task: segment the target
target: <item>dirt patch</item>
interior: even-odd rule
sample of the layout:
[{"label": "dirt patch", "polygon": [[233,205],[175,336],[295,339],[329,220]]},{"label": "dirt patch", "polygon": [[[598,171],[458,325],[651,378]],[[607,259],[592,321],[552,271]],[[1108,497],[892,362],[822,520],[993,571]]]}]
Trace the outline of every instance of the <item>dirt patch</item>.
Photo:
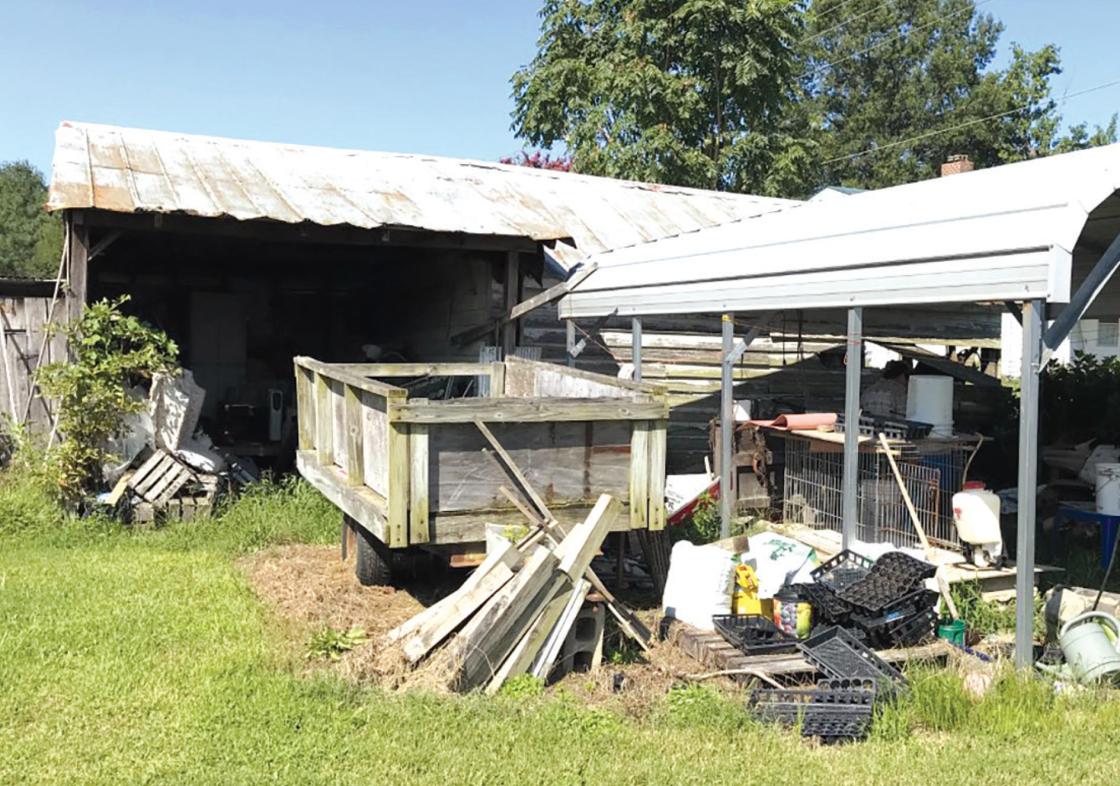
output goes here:
[{"label": "dirt patch", "polygon": [[[342,655],[338,661],[309,661],[308,669],[327,668],[353,681],[395,689],[439,690],[440,677],[420,669],[409,674],[383,645],[386,633],[452,590],[467,576],[465,571],[436,572],[435,579],[398,589],[360,586],[354,575],[352,561],[342,562],[335,547],[297,545],[267,549],[239,562],[257,593],[276,615],[296,652],[302,653],[311,634],[326,627],[338,630],[360,627],[366,630],[370,642]],[[703,671],[698,664],[670,643],[656,643],[648,659],[621,657],[636,646],[623,644],[621,634],[608,622],[605,663],[595,672],[571,673],[548,688],[549,694],[562,691],[590,705],[614,709],[631,716],[644,717],[680,679],[679,675]],[[655,631],[655,611],[644,611],[639,616]]]}]

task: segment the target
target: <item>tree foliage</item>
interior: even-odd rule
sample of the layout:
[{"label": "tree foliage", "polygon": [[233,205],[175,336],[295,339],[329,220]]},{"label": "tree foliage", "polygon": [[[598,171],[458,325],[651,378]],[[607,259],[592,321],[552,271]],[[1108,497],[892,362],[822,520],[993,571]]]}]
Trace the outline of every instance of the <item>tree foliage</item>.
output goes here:
[{"label": "tree foliage", "polygon": [[1052,44],[1032,52],[1013,44],[1007,68],[994,67],[1002,25],[990,15],[979,13],[973,0],[548,0],[541,11],[542,33],[536,58],[513,75],[513,130],[534,146],[567,148],[575,172],[783,196],[805,196],[825,185],[881,187],[933,176],[950,154],[968,154],[982,167],[1115,141],[1115,122],[1102,130],[1074,124],[1064,135],[1058,105],[1051,94],[1051,79],[1060,72],[1059,50]]},{"label": "tree foliage", "polygon": [[166,334],[121,311],[127,296],[113,301],[99,301],[87,306],[79,323],[63,328],[71,348],[73,359],[43,366],[39,382],[44,394],[58,402],[58,429],[64,438],[56,449],[59,488],[64,499],[75,501],[94,488],[101,479],[101,465],[106,457],[106,443],[111,437],[120,437],[126,413],[141,411],[147,402],[129,396],[130,387],[159,373],[175,370],[179,348]]},{"label": "tree foliage", "polygon": [[1115,140],[1115,126],[1091,133],[1082,124],[1063,136],[1057,104],[1051,94],[1051,78],[1061,72],[1059,50],[1051,44],[1032,52],[1012,43],[1010,64],[1002,70],[992,67],[1003,26],[989,14],[978,13],[975,0],[815,0],[806,17],[806,34],[802,44],[806,121],[820,143],[821,167],[815,183],[875,188],[936,176],[940,164],[953,154],[967,154],[981,168]]},{"label": "tree foliage", "polygon": [[513,76],[514,131],[535,146],[565,145],[577,172],[715,188],[777,193],[799,179],[810,157],[807,140],[790,134],[782,115],[798,82],[793,45],[802,32],[798,0],[548,0],[542,11],[542,30],[537,57]]},{"label": "tree foliage", "polygon": [[24,277],[55,277],[62,246],[62,226],[59,217],[47,214],[43,207],[47,198],[47,190],[40,172],[24,160],[0,164],[0,275]]}]

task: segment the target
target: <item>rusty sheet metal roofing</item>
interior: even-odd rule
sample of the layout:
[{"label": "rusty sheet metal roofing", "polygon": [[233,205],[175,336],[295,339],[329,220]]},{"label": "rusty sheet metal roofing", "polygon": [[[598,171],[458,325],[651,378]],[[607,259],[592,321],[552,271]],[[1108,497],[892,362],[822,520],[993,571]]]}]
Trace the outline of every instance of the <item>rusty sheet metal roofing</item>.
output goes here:
[{"label": "rusty sheet metal roofing", "polygon": [[567,269],[590,254],[757,215],[797,203],[793,201],[625,181],[475,161],[428,156],[301,146],[70,122],[63,122],[57,130],[48,209],[90,208],[127,213],[177,213],[199,216],[366,228],[394,227],[482,235],[526,237],[537,241],[572,240],[558,243],[551,253]]}]

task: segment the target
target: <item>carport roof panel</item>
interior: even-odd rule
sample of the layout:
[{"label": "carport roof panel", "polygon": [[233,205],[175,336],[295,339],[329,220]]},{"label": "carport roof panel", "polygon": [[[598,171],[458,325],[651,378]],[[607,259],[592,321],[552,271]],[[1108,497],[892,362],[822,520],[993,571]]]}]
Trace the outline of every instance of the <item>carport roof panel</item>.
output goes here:
[{"label": "carport roof panel", "polygon": [[1069,300],[1071,256],[1091,212],[1120,187],[1120,144],[796,206],[791,209],[593,256],[599,267],[560,303],[561,317],[589,317],[610,313],[651,314],[1014,300],[1041,298],[1060,303]]},{"label": "carport roof panel", "polygon": [[174,213],[245,220],[261,219],[328,226],[345,225],[361,228],[397,227],[466,234],[520,237],[541,241],[572,240],[558,244],[551,254],[567,269],[590,254],[757,215],[798,204],[794,201],[618,180],[486,162],[426,156],[280,144],[70,122],[64,122],[57,128],[48,209],[89,208],[128,213]]}]

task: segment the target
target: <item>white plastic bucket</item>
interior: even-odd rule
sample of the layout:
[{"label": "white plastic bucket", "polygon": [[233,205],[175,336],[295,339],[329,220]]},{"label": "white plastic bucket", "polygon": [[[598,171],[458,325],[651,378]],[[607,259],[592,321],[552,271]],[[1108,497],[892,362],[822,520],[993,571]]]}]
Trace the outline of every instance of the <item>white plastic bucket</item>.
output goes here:
[{"label": "white plastic bucket", "polygon": [[1120,463],[1098,463],[1096,467],[1096,508],[1098,513],[1109,515],[1120,515]]},{"label": "white plastic bucket", "polygon": [[933,434],[939,436],[953,436],[953,379],[947,376],[935,375],[915,375],[908,378],[907,419],[933,425]]}]

